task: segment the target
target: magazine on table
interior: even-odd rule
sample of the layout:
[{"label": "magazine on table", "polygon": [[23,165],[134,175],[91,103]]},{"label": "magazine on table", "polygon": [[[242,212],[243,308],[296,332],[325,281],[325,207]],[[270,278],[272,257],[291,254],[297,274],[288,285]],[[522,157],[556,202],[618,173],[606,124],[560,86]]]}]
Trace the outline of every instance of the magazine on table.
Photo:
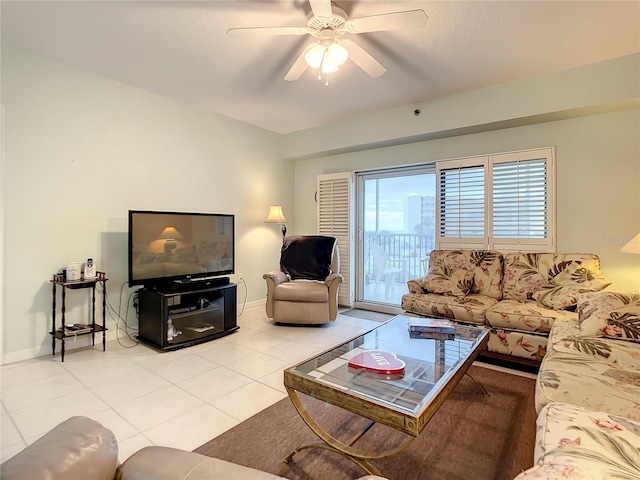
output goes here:
[{"label": "magazine on table", "polygon": [[408,326],[409,332],[450,334],[455,334],[455,325],[450,321],[446,319],[434,318],[422,318],[408,317]]},{"label": "magazine on table", "polygon": [[423,339],[446,340],[455,340],[456,337],[455,334],[444,333],[434,332],[410,332],[410,338],[417,339]]}]

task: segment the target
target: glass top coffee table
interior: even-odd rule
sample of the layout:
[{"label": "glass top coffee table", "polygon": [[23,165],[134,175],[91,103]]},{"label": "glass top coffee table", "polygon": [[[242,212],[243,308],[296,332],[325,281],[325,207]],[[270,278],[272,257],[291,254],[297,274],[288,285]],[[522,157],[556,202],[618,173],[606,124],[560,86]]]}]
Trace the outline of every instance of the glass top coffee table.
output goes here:
[{"label": "glass top coffee table", "polygon": [[[285,370],[284,383],[292,403],[307,424],[323,442],[297,447],[284,461],[289,464],[295,454],[307,448],[321,448],[339,453],[357,464],[371,474],[382,475],[369,461],[391,456],[405,449],[419,434],[463,376],[468,374],[469,367],[488,342],[488,329],[455,324],[455,339],[441,340],[409,337],[408,317],[399,315],[370,331]],[[363,432],[348,444],[336,439],[312,419],[300,400],[298,392],[355,413],[371,420]],[[408,434],[406,443],[395,449],[374,453],[361,451],[352,445],[377,422]],[[373,359],[382,372],[371,372],[363,359]],[[488,395],[483,386],[476,381],[484,394]],[[402,362],[405,366],[400,374]]]}]

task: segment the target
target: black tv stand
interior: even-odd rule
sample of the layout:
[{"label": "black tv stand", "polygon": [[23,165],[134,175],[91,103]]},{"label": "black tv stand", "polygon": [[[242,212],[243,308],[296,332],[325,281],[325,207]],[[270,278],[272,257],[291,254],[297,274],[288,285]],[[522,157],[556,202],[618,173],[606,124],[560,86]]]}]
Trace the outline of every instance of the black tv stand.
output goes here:
[{"label": "black tv stand", "polygon": [[233,333],[239,329],[236,322],[237,285],[231,284],[226,276],[226,282],[219,278],[203,281],[181,284],[179,289],[158,289],[142,288],[138,292],[139,326],[138,340],[162,350],[173,350],[209,341]]}]

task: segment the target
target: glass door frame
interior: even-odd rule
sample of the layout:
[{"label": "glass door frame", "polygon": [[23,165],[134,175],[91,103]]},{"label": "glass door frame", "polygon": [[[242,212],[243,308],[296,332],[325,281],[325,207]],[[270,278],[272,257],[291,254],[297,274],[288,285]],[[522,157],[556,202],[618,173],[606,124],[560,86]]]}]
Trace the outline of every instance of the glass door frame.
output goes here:
[{"label": "glass door frame", "polygon": [[[358,171],[354,172],[355,176],[355,226],[356,230],[355,243],[355,308],[365,309],[397,314],[402,312],[400,305],[379,301],[365,300],[365,257],[364,210],[365,206],[364,191],[365,182],[369,180],[382,179],[415,175],[432,174],[435,182],[436,167],[434,163],[423,164]],[[434,208],[434,218],[436,213]]]}]

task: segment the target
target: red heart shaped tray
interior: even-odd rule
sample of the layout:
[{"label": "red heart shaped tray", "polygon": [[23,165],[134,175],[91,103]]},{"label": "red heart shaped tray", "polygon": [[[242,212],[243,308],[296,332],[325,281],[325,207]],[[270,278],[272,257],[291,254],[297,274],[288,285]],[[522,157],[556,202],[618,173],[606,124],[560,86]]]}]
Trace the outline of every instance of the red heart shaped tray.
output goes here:
[{"label": "red heart shaped tray", "polygon": [[397,357],[395,353],[383,350],[367,350],[356,355],[349,360],[348,365],[350,368],[361,369],[370,372],[395,375],[404,373],[406,363]]}]

